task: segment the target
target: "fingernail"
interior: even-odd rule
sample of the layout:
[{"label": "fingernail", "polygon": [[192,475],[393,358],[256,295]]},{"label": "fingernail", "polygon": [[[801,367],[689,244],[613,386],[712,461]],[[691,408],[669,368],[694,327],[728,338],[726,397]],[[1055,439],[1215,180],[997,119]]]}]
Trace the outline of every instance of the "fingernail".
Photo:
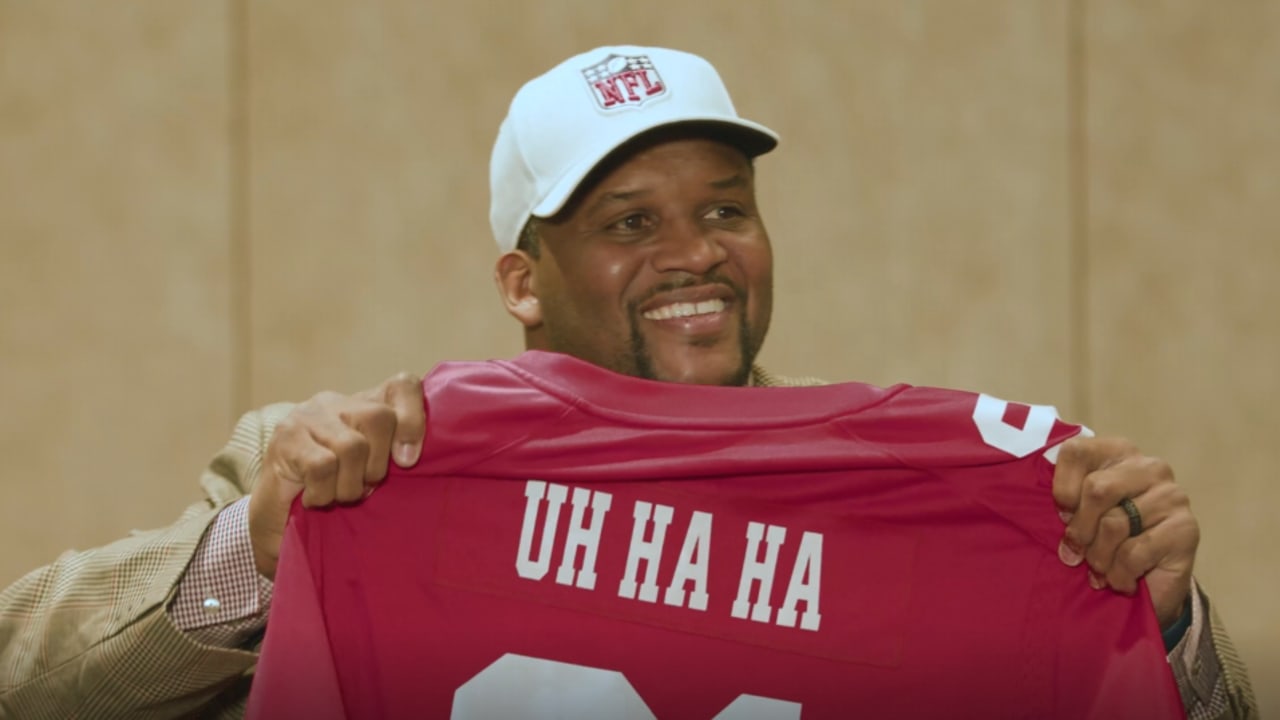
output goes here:
[{"label": "fingernail", "polygon": [[1089,583],[1092,588],[1099,591],[1107,586],[1105,579],[1094,572],[1091,569],[1088,574],[1089,576]]},{"label": "fingernail", "polygon": [[1060,544],[1058,551],[1060,560],[1066,565],[1070,567],[1075,567],[1080,565],[1084,559],[1082,552],[1071,543],[1068,539],[1064,537]]},{"label": "fingernail", "polygon": [[362,498],[367,498],[372,495],[375,490],[377,489],[378,485],[370,485],[366,486],[362,496]]},{"label": "fingernail", "polygon": [[1064,524],[1069,524],[1074,516],[1072,512],[1064,510],[1059,510],[1058,515]]},{"label": "fingernail", "polygon": [[403,467],[408,467],[414,464],[416,460],[414,446],[408,443],[401,443],[397,444],[394,450],[394,456],[397,464]]}]

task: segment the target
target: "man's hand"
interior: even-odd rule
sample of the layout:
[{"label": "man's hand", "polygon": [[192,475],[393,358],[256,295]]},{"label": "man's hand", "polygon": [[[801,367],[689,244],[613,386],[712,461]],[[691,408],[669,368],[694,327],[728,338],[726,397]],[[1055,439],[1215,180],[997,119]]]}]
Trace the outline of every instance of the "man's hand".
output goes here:
[{"label": "man's hand", "polygon": [[[1161,628],[1169,628],[1181,615],[1189,598],[1193,565],[1200,533],[1185,492],[1175,483],[1172,469],[1166,462],[1141,454],[1133,444],[1123,439],[1076,437],[1061,445],[1053,485],[1053,494],[1067,524],[1060,555],[1065,563],[1074,566],[1086,561],[1090,569],[1090,582],[1096,590],[1108,587],[1128,595],[1136,590],[1138,579],[1145,576]],[[1141,515],[1142,532],[1131,538],[1130,519],[1119,503],[1128,497]]]},{"label": "man's hand", "polygon": [[276,428],[265,453],[260,477],[252,491],[249,506],[249,530],[257,570],[265,577],[274,579],[280,547],[291,505],[300,492],[304,506],[315,507],[360,501],[386,476],[390,457],[399,465],[406,468],[418,462],[426,426],[420,378],[403,372],[371,390],[348,396],[326,391],[297,406]]}]

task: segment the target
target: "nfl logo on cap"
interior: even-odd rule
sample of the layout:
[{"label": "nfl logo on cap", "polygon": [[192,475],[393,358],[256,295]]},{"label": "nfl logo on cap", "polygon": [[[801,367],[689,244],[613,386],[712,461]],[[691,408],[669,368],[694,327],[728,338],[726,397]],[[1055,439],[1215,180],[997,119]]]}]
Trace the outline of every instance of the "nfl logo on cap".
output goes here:
[{"label": "nfl logo on cap", "polygon": [[605,111],[639,106],[647,101],[664,95],[667,91],[662,79],[648,55],[626,55],[610,54],[601,61],[582,70],[582,74],[597,105]]}]

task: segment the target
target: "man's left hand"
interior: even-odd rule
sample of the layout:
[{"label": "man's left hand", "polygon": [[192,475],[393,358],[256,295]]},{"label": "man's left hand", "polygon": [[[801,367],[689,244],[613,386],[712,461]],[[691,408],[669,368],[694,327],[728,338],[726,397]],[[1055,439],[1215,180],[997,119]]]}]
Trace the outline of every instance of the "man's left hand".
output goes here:
[{"label": "man's left hand", "polygon": [[[1139,578],[1145,577],[1161,628],[1169,628],[1182,614],[1189,599],[1193,566],[1200,535],[1198,523],[1191,512],[1188,496],[1175,482],[1171,466],[1162,460],[1142,454],[1131,442],[1118,438],[1075,437],[1061,445],[1053,483],[1053,495],[1067,524],[1060,552],[1063,562],[1074,566],[1086,561],[1090,569],[1089,581],[1095,589],[1110,588],[1128,595],[1136,591]],[[1123,500],[1130,499],[1140,515],[1141,532],[1131,536],[1131,519],[1121,504]]]}]

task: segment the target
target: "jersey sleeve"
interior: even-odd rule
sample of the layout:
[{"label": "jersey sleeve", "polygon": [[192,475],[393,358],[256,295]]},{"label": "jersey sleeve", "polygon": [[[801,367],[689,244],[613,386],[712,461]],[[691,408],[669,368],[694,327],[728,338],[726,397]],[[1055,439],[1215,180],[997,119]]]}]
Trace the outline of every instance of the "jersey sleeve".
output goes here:
[{"label": "jersey sleeve", "polygon": [[272,718],[303,717],[315,720],[344,720],[346,716],[320,596],[311,573],[303,537],[306,524],[305,515],[296,504],[283,539],[276,578],[273,608],[287,608],[289,612],[271,612],[246,711],[246,720],[268,720]]}]

